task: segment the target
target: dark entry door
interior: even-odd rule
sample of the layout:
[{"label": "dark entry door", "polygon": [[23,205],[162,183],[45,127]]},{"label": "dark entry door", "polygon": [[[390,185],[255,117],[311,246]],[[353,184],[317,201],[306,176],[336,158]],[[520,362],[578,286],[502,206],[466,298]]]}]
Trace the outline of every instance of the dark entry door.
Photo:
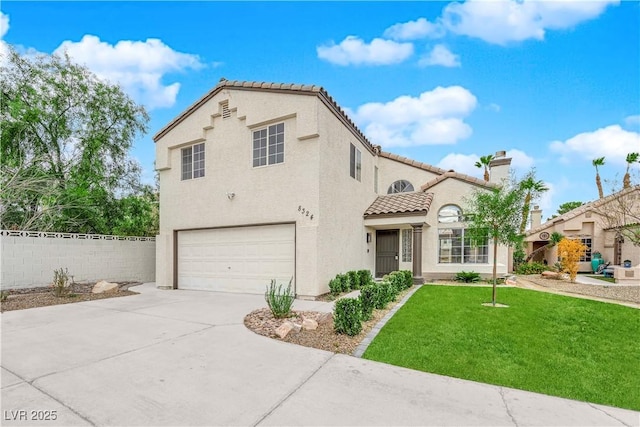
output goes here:
[{"label": "dark entry door", "polygon": [[399,250],[399,230],[377,230],[376,235],[376,277],[381,277],[393,271],[398,270]]}]

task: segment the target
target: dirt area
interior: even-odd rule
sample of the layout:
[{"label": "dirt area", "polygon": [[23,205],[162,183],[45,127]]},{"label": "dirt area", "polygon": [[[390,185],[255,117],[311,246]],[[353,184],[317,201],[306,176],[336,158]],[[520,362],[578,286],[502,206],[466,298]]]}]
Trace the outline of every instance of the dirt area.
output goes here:
[{"label": "dirt area", "polygon": [[139,294],[128,289],[131,287],[141,284],[141,282],[124,282],[119,283],[118,292],[110,292],[98,294],[94,294],[91,292],[95,283],[74,283],[69,286],[69,292],[66,296],[58,297],[55,296],[51,287],[37,287],[25,289],[14,289],[8,291],[8,295],[6,300],[0,303],[0,312],[26,309],[38,307],[55,305],[94,300],[135,295]]},{"label": "dirt area", "polygon": [[[370,321],[363,323],[363,329],[361,333],[353,337],[336,334],[333,329],[333,323],[331,319],[325,323],[319,325],[318,329],[313,331],[302,330],[296,333],[292,331],[283,341],[337,353],[352,354],[360,343],[370,331],[398,302],[392,302],[385,310],[374,310],[373,317]],[[543,278],[539,275],[529,275],[525,276],[517,276],[520,280],[519,286],[527,288],[532,284],[552,290],[620,301],[640,303],[640,286],[612,286],[603,281],[603,286],[572,283],[567,280],[556,280]],[[244,322],[247,327],[256,333],[276,339],[280,339],[275,333],[276,328],[288,320],[301,324],[302,316],[316,320],[323,314],[316,312],[294,312],[290,319],[275,319],[267,307],[252,312],[246,316]],[[437,285],[451,285],[466,286],[473,285],[456,282],[437,281]],[[324,295],[320,298],[324,301],[330,301],[335,299],[329,295]],[[397,301],[400,301],[409,290],[400,295]],[[484,283],[476,285],[489,286]]]}]

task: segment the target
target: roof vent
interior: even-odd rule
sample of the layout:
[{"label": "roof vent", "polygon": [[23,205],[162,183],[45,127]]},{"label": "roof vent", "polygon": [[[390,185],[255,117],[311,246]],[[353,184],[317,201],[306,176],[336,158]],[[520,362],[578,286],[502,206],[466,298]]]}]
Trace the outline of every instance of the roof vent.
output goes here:
[{"label": "roof vent", "polygon": [[221,103],[222,111],[222,115],[223,119],[230,118],[231,116],[231,112],[229,108],[229,104],[228,101],[225,101]]}]

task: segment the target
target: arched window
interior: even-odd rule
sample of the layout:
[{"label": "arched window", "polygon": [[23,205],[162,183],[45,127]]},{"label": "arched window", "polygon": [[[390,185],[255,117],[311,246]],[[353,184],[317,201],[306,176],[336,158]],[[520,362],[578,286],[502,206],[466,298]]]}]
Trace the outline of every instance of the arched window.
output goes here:
[{"label": "arched window", "polygon": [[454,223],[462,221],[462,209],[455,205],[445,205],[439,210],[438,215],[438,223]]},{"label": "arched window", "polygon": [[413,192],[414,188],[412,184],[408,181],[404,180],[400,180],[396,181],[392,184],[391,185],[388,190],[388,194],[407,192]]}]

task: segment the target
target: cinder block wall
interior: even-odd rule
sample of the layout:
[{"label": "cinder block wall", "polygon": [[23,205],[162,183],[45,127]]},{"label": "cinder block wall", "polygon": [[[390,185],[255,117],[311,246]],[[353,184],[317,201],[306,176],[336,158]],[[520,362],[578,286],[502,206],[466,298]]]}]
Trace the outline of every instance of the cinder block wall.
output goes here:
[{"label": "cinder block wall", "polygon": [[63,233],[21,232],[2,230],[0,234],[0,289],[24,288],[49,285],[52,281],[54,269],[66,268],[76,282],[105,280],[110,281],[133,281],[150,282],[155,281],[155,238],[120,238],[112,236],[82,235]]}]

